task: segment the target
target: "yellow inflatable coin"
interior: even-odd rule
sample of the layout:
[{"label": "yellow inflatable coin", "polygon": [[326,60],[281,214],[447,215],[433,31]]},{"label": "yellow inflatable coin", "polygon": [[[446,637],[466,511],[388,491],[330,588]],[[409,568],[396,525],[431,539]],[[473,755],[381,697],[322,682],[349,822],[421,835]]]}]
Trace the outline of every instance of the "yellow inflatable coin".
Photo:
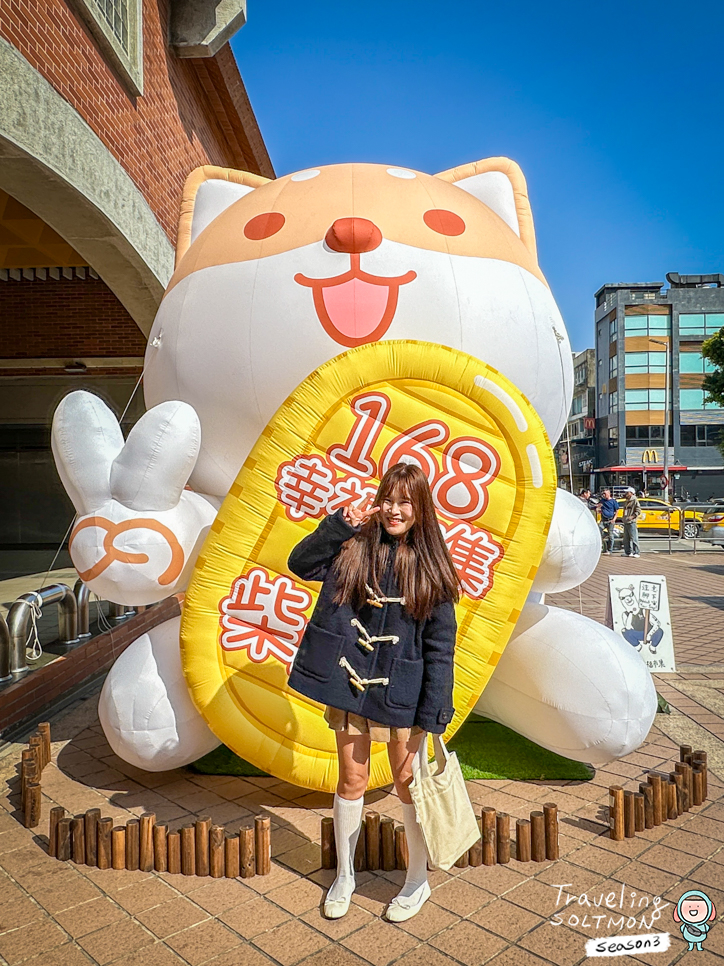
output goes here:
[{"label": "yellow inflatable coin", "polygon": [[[310,788],[333,792],[338,778],[335,737],[323,718],[323,706],[287,688],[288,673],[321,585],[303,583],[286,568],[290,551],[327,514],[345,504],[366,499],[390,465],[415,460],[427,474],[443,531],[465,591],[458,606],[454,696],[455,715],[445,734],[448,740],[465,720],[492,674],[524,604],[541,557],[553,509],[555,480],[552,451],[540,420],[523,395],[497,371],[465,353],[434,344],[388,340],[347,351],[312,373],[280,408],[256,444],[224,502],[199,557],[184,605],[181,633],[183,667],[194,702],[217,737],[240,756],[281,779]],[[370,788],[390,783],[391,775],[384,744],[372,743]]]}]

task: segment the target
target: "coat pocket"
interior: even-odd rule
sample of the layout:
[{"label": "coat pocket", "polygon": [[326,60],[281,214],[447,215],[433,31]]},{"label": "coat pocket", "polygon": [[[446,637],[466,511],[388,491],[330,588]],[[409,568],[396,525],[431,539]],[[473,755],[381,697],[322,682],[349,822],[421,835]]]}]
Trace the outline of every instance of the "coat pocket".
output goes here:
[{"label": "coat pocket", "polygon": [[412,660],[397,658],[392,661],[389,676],[389,684],[386,689],[385,701],[388,706],[395,708],[416,708],[419,700],[424,668],[424,659]]},{"label": "coat pocket", "polygon": [[338,665],[345,639],[343,635],[334,634],[317,625],[310,622],[307,627],[294,662],[294,667],[304,674],[323,682],[329,681],[334,670]]}]

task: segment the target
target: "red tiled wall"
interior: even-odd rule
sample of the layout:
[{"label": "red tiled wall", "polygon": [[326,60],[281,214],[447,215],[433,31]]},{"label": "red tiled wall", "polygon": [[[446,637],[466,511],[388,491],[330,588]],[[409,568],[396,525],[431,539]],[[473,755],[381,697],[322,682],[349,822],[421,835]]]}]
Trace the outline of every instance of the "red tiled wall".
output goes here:
[{"label": "red tiled wall", "polygon": [[166,620],[179,615],[180,611],[179,599],[175,596],[167,599],[155,607],[140,614],[114,629],[90,640],[52,662],[0,689],[0,734],[27,719],[31,720],[62,695],[71,691],[101,672],[110,668],[117,658],[137,637]]},{"label": "red tiled wall", "polygon": [[0,282],[0,359],[96,357],[139,357],[144,355],[146,343],[144,335],[109,288],[99,279],[54,279]]},{"label": "red tiled wall", "polygon": [[0,0],[0,34],[18,49],[34,68],[77,110],[131,176],[174,244],[182,184],[190,171],[203,163],[229,166],[228,147],[191,63],[177,58],[168,50],[166,42],[170,0],[146,0],[143,5],[144,97],[133,98],[109,66],[82,21],[63,0]]}]

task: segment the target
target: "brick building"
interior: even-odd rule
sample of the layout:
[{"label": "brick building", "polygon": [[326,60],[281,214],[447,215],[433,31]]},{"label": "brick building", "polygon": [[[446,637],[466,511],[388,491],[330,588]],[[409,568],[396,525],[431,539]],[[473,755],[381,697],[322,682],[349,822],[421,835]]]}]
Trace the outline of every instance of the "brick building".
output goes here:
[{"label": "brick building", "polygon": [[[183,183],[191,169],[204,164],[235,167],[273,178],[273,169],[228,41],[245,21],[245,0],[222,4],[201,0],[0,0],[0,269],[0,537],[0,576],[45,567],[48,549],[56,547],[73,513],[56,477],[49,448],[49,426],[56,403],[70,388],[88,388],[102,396],[121,414],[141,373],[145,339],[173,266],[176,226]],[[141,393],[137,393],[127,414],[126,427],[141,414]]]}]

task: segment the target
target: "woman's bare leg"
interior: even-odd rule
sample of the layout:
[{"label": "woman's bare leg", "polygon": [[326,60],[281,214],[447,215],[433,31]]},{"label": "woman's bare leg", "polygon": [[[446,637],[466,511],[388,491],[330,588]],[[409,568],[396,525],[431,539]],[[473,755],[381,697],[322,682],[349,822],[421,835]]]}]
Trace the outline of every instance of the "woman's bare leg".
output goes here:
[{"label": "woman's bare leg", "polygon": [[351,896],[355,889],[354,856],[361,826],[365,792],[369,778],[370,752],[371,743],[369,734],[351,735],[345,731],[336,733],[339,765],[339,779],[333,806],[334,831],[337,855],[337,875],[325,898],[324,914],[331,918],[337,918],[346,913]]},{"label": "woman's bare leg", "polygon": [[412,760],[419,748],[421,742],[427,735],[423,733],[414,736],[407,740],[390,740],[387,744],[388,754],[396,790],[401,802],[408,804],[412,803],[408,787],[412,778]]},{"label": "woman's bare leg", "polygon": [[426,734],[418,734],[406,741],[402,740],[388,742],[388,754],[391,766],[396,790],[402,804],[403,819],[406,835],[409,859],[405,883],[386,911],[385,916],[393,921],[403,921],[416,913],[430,895],[430,889],[427,880],[427,854],[421,830],[416,818],[415,809],[408,789],[412,778],[412,759],[420,747],[421,742],[426,739]]},{"label": "woman's bare leg", "polygon": [[357,799],[364,795],[369,780],[371,739],[369,734],[351,735],[346,731],[336,731],[336,736],[339,766],[339,776],[336,794],[345,799]]}]

